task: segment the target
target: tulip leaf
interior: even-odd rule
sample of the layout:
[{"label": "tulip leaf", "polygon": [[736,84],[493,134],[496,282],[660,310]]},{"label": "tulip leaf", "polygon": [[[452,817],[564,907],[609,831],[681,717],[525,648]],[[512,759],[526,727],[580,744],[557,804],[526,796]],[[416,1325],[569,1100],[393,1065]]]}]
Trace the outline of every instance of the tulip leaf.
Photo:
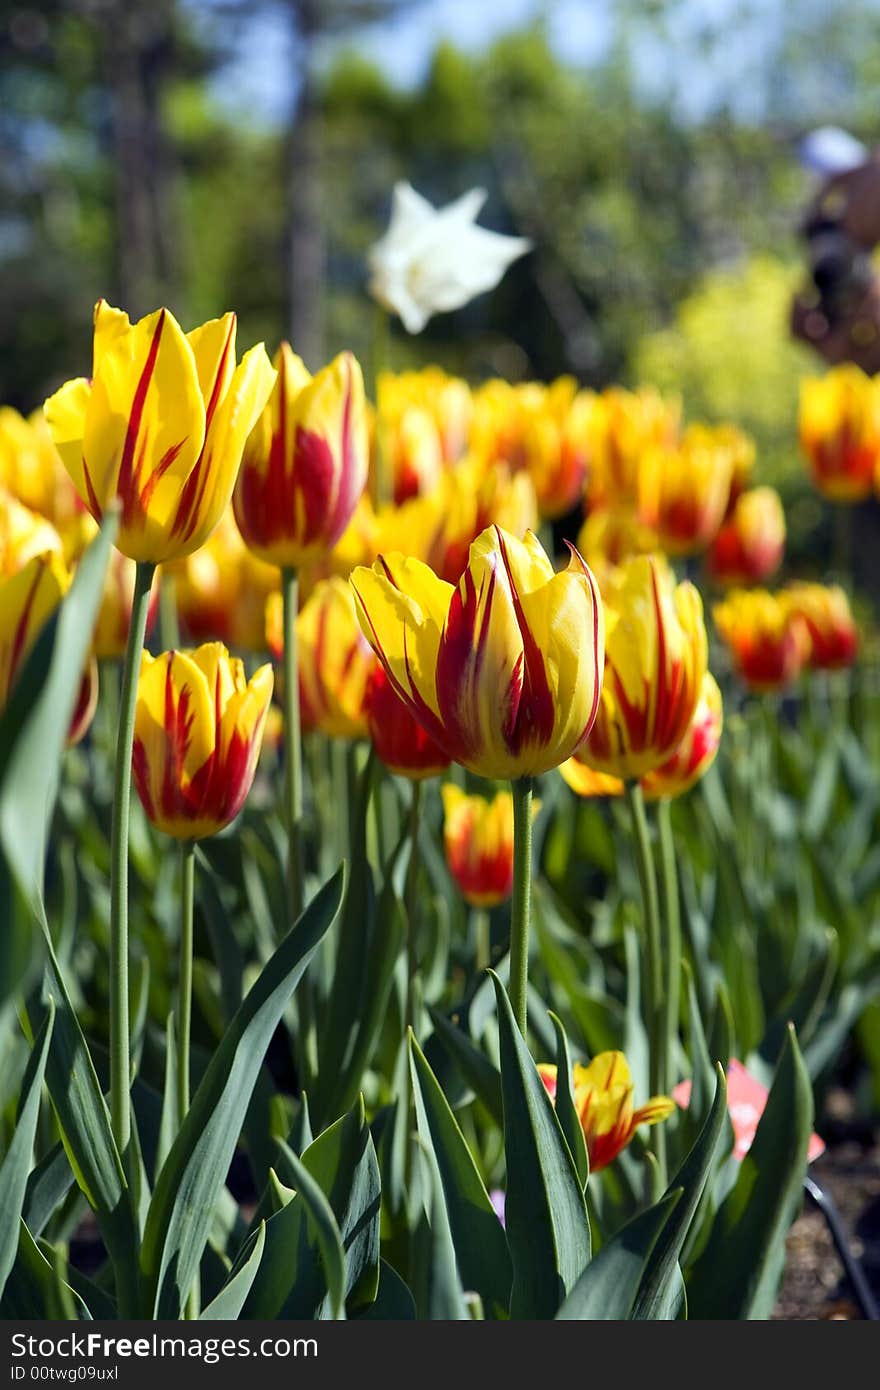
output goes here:
[{"label": "tulip leaf", "polygon": [[424,1206],[416,1218],[411,1237],[411,1279],[418,1318],[431,1321],[469,1320],[470,1315],[461,1284],[449,1221],[444,1201],[442,1184],[436,1158],[418,1143],[416,1151],[421,1173],[421,1183],[424,1193]]},{"label": "tulip leaf", "polygon": [[680,1189],[682,1194],[661,1231],[653,1250],[631,1315],[636,1320],[669,1320],[675,1317],[680,1298],[680,1281],[679,1258],[708,1179],[718,1142],[727,1117],[727,1086],[723,1070],[718,1065],[715,1096],[712,1108],[690,1152],[681,1165],[669,1185],[666,1196]]},{"label": "tulip leaf", "polygon": [[557,1078],[555,1105],[558,1119],[576,1167],[581,1186],[585,1188],[589,1177],[589,1158],[582,1126],[575,1107],[572,1089],[572,1068],[566,1035],[560,1019],[552,1011],[550,1015],[556,1035],[556,1056]]},{"label": "tulip leaf", "polygon": [[18,1230],[18,1245],[14,1265],[8,1277],[0,1303],[0,1320],[23,1322],[61,1319],[66,1320],[91,1320],[91,1313],[80,1296],[64,1281],[58,1265],[59,1252],[47,1247],[40,1249],[24,1222],[20,1220]]},{"label": "tulip leaf", "polygon": [[36,1165],[29,1174],[22,1213],[25,1222],[35,1239],[39,1237],[54,1213],[69,1192],[75,1180],[73,1171],[63,1144],[59,1141]]},{"label": "tulip leaf", "polygon": [[429,1014],[436,1030],[437,1037],[469,1085],[495,1122],[501,1127],[503,1120],[503,1110],[500,1075],[497,1069],[464,1031],[437,1009],[429,1008]]},{"label": "tulip leaf", "polygon": [[19,1224],[25,1198],[40,1104],[41,1090],[54,1021],[54,1004],[50,1003],[32,1049],[21,1087],[21,1101],[16,1118],[16,1124],[8,1149],[0,1167],[0,1190],[4,1195],[0,1205],[0,1297],[15,1260],[19,1239]]},{"label": "tulip leaf", "polygon": [[378,1291],[375,1300],[358,1311],[354,1315],[358,1321],[365,1320],[415,1320],[416,1316],[415,1304],[411,1291],[391,1264],[383,1259],[380,1263],[380,1274]]},{"label": "tulip leaf", "polygon": [[140,1263],[154,1318],[179,1318],[197,1271],[208,1234],[215,1202],[224,1184],[266,1050],[290,998],[319,943],[340,909],[344,874],[342,869],[321,889],[272,955],[237,1011],[198,1086],[188,1114],[159,1173],[144,1232]]},{"label": "tulip leaf", "polygon": [[240,1267],[235,1270],[214,1298],[200,1314],[200,1320],[237,1320],[252,1285],[261,1261],[265,1245],[265,1222],[261,1222],[248,1249],[248,1255]]},{"label": "tulip leaf", "polygon": [[642,1212],[617,1231],[587,1266],[556,1315],[558,1320],[629,1320],[653,1249],[682,1194],[681,1188],[668,1191],[657,1204]]},{"label": "tulip leaf", "polygon": [[462,1285],[479,1293],[486,1308],[508,1310],[512,1278],[510,1255],[505,1234],[455,1117],[415,1038],[410,1034],[410,1062],[418,1132],[423,1145],[436,1161],[441,1182]]},{"label": "tulip leaf", "polygon": [[46,924],[42,898],[46,843],[57,795],[62,758],[87,659],[117,523],[116,514],[108,515],[96,539],[87,547],[66,597],[40,634],[21,668],[0,719],[0,917],[5,927],[0,933],[0,1004],[19,988],[35,958],[34,918]]},{"label": "tulip leaf", "polygon": [[493,973],[498,1012],[504,1116],[504,1140],[507,1176],[505,1219],[514,1272],[510,1314],[514,1318],[552,1318],[590,1260],[591,1240],[584,1195],[574,1162],[551,1100],[515,1021],[506,991]]},{"label": "tulip leaf", "polygon": [[47,1007],[54,1003],[55,1016],[45,1073],[46,1086],[55,1112],[67,1156],[79,1187],[95,1211],[104,1241],[113,1262],[117,1285],[117,1300],[122,1316],[134,1315],[138,1299],[137,1249],[138,1243],[137,1222],[131,1193],[124,1174],[122,1161],[113,1136],[109,1114],[89,1048],[78,1022],[47,932],[45,938],[47,958],[43,994]]},{"label": "tulip leaf", "polygon": [[[280,1178],[292,1188],[297,1182],[300,1162],[323,1192],[338,1227],[345,1256],[345,1298],[349,1313],[375,1298],[379,1277],[379,1212],[380,1194],[378,1165],[360,1097],[350,1111],[315,1140],[298,1160],[286,1144],[278,1143],[278,1170]],[[266,1252],[241,1314],[249,1319],[322,1317],[329,1284],[322,1265],[320,1246],[310,1230],[306,1203],[298,1190],[288,1203],[266,1222]]]},{"label": "tulip leaf", "polygon": [[708,1243],[687,1280],[690,1315],[700,1319],[766,1319],[772,1310],[785,1253],[785,1237],[801,1202],[813,1116],[812,1088],[792,1026],[787,1033],[765,1107],[750,1148],[742,1160],[735,1185],[719,1208]]}]

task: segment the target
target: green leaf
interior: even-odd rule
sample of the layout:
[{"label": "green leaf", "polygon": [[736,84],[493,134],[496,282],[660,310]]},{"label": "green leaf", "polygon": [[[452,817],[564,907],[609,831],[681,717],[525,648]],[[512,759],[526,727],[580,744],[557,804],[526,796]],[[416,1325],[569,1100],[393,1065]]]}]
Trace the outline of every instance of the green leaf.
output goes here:
[{"label": "green leaf", "polygon": [[789,1028],[767,1101],[753,1141],[741,1163],[737,1181],[719,1209],[709,1240],[687,1282],[691,1318],[705,1319],[766,1319],[772,1310],[784,1260],[786,1234],[800,1204],[813,1118],[812,1088],[793,1028]]},{"label": "green leaf", "polygon": [[343,879],[341,868],[316,896],[267,963],[230,1024],[197,1089],[188,1114],[157,1179],[144,1234],[140,1261],[153,1315],[157,1318],[179,1318],[199,1264],[209,1229],[215,1201],[224,1184],[257,1076],[273,1033],[318,944],[339,910]]},{"label": "green leaf", "polygon": [[485,1107],[492,1118],[500,1127],[503,1122],[503,1107],[501,1089],[501,1078],[497,1069],[464,1031],[438,1010],[429,1007],[429,1013],[438,1038],[468,1084]]},{"label": "green leaf", "polygon": [[585,1189],[589,1176],[589,1158],[582,1126],[574,1104],[572,1088],[572,1068],[566,1035],[562,1024],[556,1014],[551,1011],[550,1015],[556,1035],[556,1056],[557,1080],[555,1106],[558,1119],[576,1167],[581,1186]]},{"label": "green leaf", "polygon": [[[345,1255],[345,1299],[348,1313],[375,1298],[379,1277],[379,1222],[380,1188],[378,1164],[370,1132],[365,1121],[363,1103],[360,1097],[350,1111],[315,1140],[302,1154],[301,1163],[324,1192],[339,1230]],[[306,1204],[298,1191],[288,1204],[269,1218],[266,1224],[266,1250],[260,1267],[241,1316],[258,1319],[320,1317],[328,1288],[317,1243],[309,1226]],[[299,1172],[295,1154],[279,1140],[277,1147],[279,1177],[292,1188]]]},{"label": "green leaf", "polygon": [[165,1038],[165,1062],[162,1107],[156,1154],[156,1167],[154,1178],[157,1177],[173,1144],[177,1128],[177,1056],[175,1011],[171,1010],[167,1015]]},{"label": "green leaf", "polygon": [[680,1274],[678,1261],[708,1179],[717,1144],[727,1117],[727,1094],[726,1079],[722,1068],[718,1065],[715,1097],[711,1111],[693,1147],[671,1181],[666,1195],[680,1189],[682,1193],[661,1232],[652,1252],[632,1314],[635,1320],[668,1320],[675,1317],[680,1298]]},{"label": "green leaf", "polygon": [[435,1321],[468,1320],[470,1315],[460,1281],[452,1235],[444,1201],[441,1179],[436,1159],[419,1144],[417,1150],[426,1205],[416,1219],[411,1242],[411,1278],[417,1313],[420,1319]]},{"label": "green leaf", "polygon": [[213,1300],[203,1310],[200,1315],[200,1320],[237,1320],[252,1285],[261,1261],[265,1245],[265,1222],[261,1222],[256,1232],[247,1257],[241,1265],[230,1277]]},{"label": "green leaf", "polygon": [[506,1228],[514,1269],[510,1316],[516,1318],[552,1318],[591,1258],[590,1230],[583,1192],[573,1160],[549,1096],[515,1022],[509,1000],[497,976],[492,974],[497,1000],[504,1112],[504,1142],[507,1173]]},{"label": "green leaf", "polygon": [[90,1052],[73,1009],[51,942],[46,932],[47,965],[42,992],[48,1006],[54,1002],[55,1018],[45,1072],[46,1085],[60,1128],[64,1147],[78,1184],[97,1215],[101,1232],[112,1260],[117,1281],[117,1298],[122,1316],[134,1316],[138,1300],[138,1272],[137,1267],[138,1227],[131,1193],[124,1177],[122,1162],[112,1134],[109,1114]]},{"label": "green leaf", "polygon": [[288,1150],[288,1163],[296,1183],[296,1194],[305,1207],[308,1221],[315,1236],[320,1253],[328,1295],[330,1320],[345,1320],[346,1260],[340,1231],[332,1208],[320,1185],[297,1155]]},{"label": "green leaf", "polygon": [[558,1320],[630,1320],[651,1253],[682,1194],[681,1188],[670,1191],[655,1205],[638,1215],[617,1231],[587,1266],[556,1315]]},{"label": "green leaf", "polygon": [[0,719],[0,921],[0,1005],[19,988],[33,960],[38,939],[33,932],[33,918],[45,923],[42,895],[47,838],[57,795],[61,764],[102,595],[105,572],[118,522],[115,515],[108,515],[96,539],[86,548],[67,596],[41,633],[20,672]]},{"label": "green leaf", "polygon": [[59,1253],[46,1245],[40,1250],[23,1221],[19,1223],[19,1234],[17,1254],[0,1302],[0,1320],[21,1321],[68,1319],[91,1320],[91,1314],[83,1301],[64,1280],[58,1268]]},{"label": "green leaf", "polygon": [[0,1167],[0,1191],[4,1194],[0,1206],[0,1297],[15,1260],[19,1239],[19,1224],[26,1193],[40,1104],[41,1090],[54,1021],[54,1006],[51,1002],[32,1048],[21,1087],[21,1100],[9,1148]]},{"label": "green leaf", "polygon": [[380,1263],[380,1275],[378,1291],[375,1300],[358,1311],[354,1315],[359,1321],[364,1320],[415,1320],[416,1316],[415,1304],[411,1291],[391,1264],[383,1259]]},{"label": "green leaf", "polygon": [[411,1032],[409,1033],[410,1061],[418,1132],[425,1149],[432,1153],[438,1165],[462,1286],[479,1293],[486,1308],[508,1310],[512,1280],[512,1267],[506,1238],[471,1153],[436,1078]]}]

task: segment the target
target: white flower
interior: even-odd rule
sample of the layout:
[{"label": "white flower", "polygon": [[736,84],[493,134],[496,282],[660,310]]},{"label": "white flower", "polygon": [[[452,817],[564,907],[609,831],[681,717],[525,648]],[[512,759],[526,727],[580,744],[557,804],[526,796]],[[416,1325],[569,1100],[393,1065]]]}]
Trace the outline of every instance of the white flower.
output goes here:
[{"label": "white flower", "polygon": [[476,187],[445,207],[436,209],[406,182],[399,182],[394,186],[391,222],[385,235],[371,247],[367,257],[370,270],[369,292],[383,307],[398,314],[408,332],[419,333],[433,314],[458,308],[477,295],[497,286],[508,266],[532,247],[528,239],[497,234],[475,225],[475,219],[487,198],[486,190]]}]

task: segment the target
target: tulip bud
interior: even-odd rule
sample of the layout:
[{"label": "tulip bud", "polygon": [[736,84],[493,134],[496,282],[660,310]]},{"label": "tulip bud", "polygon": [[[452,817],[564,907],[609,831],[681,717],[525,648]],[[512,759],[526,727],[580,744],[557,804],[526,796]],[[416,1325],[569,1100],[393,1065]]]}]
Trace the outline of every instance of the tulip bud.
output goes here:
[{"label": "tulip bud", "polygon": [[845,591],[839,586],[803,583],[790,585],[786,591],[792,612],[803,619],[809,633],[810,641],[808,664],[812,669],[831,670],[841,669],[852,665],[856,658],[859,646],[859,633]]},{"label": "tulip bud", "polygon": [[797,677],[810,654],[810,638],[807,625],[785,594],[773,594],[763,589],[733,590],[724,601],[714,606],[713,617],[718,634],[728,647],[736,671],[750,688],[759,692],[778,691]]},{"label": "tulip bud", "polygon": [[712,543],[707,556],[707,571],[716,584],[739,585],[762,582],[776,572],[782,560],[786,534],[785,515],[779,494],[772,488],[762,486],[742,492]]},{"label": "tulip bud", "polygon": [[880,385],[854,364],[842,364],[831,369],[824,377],[806,379],[801,383],[799,425],[800,442],[810,464],[814,484],[830,501],[855,502],[868,497],[873,490],[880,453]]},{"label": "tulip bud", "polygon": [[444,847],[449,870],[467,902],[476,907],[492,907],[504,901],[513,890],[514,822],[512,797],[509,791],[500,791],[490,800],[478,795],[469,796],[453,783],[442,786],[444,814]]},{"label": "tulip bud", "polygon": [[[666,1120],[676,1107],[672,1097],[654,1096],[638,1109],[633,1108],[634,1085],[626,1057],[620,1051],[608,1051],[597,1054],[588,1066],[574,1064],[572,1075],[572,1088],[574,1104],[585,1138],[591,1175],[608,1166],[631,1141],[640,1124],[650,1125]],[[551,1098],[555,1105],[557,1088],[557,1068],[551,1064],[538,1064],[538,1071]]]}]

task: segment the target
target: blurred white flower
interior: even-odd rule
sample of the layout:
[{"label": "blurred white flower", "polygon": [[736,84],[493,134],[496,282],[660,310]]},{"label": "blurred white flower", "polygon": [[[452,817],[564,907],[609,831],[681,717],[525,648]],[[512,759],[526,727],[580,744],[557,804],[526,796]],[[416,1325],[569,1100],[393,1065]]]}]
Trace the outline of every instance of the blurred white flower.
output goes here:
[{"label": "blurred white flower", "polygon": [[529,239],[498,234],[475,225],[475,219],[487,198],[486,190],[475,187],[447,206],[437,209],[403,180],[394,186],[390,228],[368,251],[369,291],[382,306],[398,315],[409,333],[419,333],[433,314],[459,308],[477,295],[497,286],[509,264],[532,248]]}]

